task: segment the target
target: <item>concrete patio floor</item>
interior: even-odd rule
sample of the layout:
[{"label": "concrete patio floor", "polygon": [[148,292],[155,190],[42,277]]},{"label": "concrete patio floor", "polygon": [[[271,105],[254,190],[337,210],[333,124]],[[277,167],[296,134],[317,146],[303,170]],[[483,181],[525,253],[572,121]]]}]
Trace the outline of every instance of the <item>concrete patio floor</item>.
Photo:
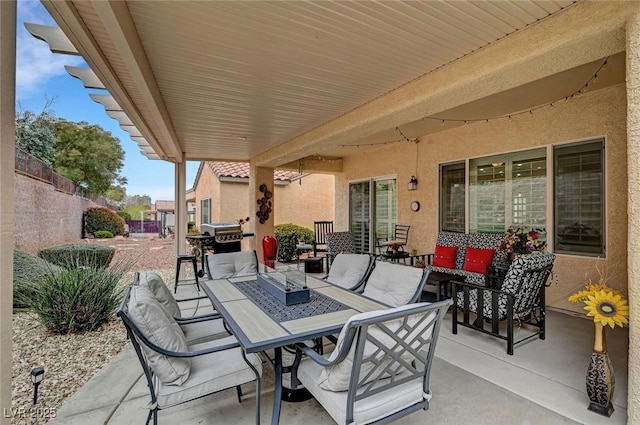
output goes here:
[{"label": "concrete patio floor", "polygon": [[[607,340],[616,376],[613,416],[607,418],[587,410],[588,400],[585,388],[585,374],[591,351],[594,324],[589,320],[549,310],[548,317],[547,339],[543,341],[536,339],[516,347],[514,356],[507,356],[504,341],[461,327],[457,335],[451,334],[451,317],[449,312],[442,327],[431,377],[433,397],[429,411],[420,411],[399,420],[398,424],[430,423],[435,424],[474,424],[513,425],[554,424],[621,425],[627,423],[626,405],[628,333],[626,329],[608,330]],[[59,409],[57,418],[48,423],[54,425],[106,424],[110,425],[143,424],[147,414],[148,392],[141,368],[130,344]],[[255,387],[251,384],[243,386],[245,396],[239,405],[234,390],[227,390],[159,413],[159,424],[253,424],[255,411]],[[283,402],[281,424],[331,424],[332,419],[315,400],[298,403]],[[272,396],[272,371],[265,365],[263,381],[261,423],[270,423]]]}]

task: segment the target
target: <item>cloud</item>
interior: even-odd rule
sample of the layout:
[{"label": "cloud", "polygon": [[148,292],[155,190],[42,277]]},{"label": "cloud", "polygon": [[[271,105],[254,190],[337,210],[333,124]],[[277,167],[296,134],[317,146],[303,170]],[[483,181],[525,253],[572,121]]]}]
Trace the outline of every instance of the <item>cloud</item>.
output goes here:
[{"label": "cloud", "polygon": [[28,97],[41,92],[46,96],[46,86],[52,78],[64,75],[68,75],[64,69],[64,65],[84,65],[84,60],[78,56],[55,54],[50,51],[47,43],[33,37],[24,26],[24,22],[55,26],[58,26],[39,1],[20,0],[17,4],[17,29],[16,84],[16,95],[17,99]]}]

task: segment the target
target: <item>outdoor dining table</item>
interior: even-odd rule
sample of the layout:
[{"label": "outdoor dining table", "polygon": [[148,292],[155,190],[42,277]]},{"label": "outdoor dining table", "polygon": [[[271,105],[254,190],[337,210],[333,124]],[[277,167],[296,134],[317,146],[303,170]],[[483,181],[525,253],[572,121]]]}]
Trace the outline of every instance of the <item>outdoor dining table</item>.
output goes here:
[{"label": "outdoor dining table", "polygon": [[350,317],[358,313],[389,308],[388,306],[320,279],[307,275],[306,284],[310,291],[310,302],[291,305],[286,305],[265,291],[256,283],[257,276],[248,276],[205,281],[200,284],[246,353],[262,353],[266,355],[265,351],[273,349],[273,358],[271,362],[274,370],[274,395],[271,425],[279,424],[282,396],[282,348],[292,344],[339,333],[343,326]]}]

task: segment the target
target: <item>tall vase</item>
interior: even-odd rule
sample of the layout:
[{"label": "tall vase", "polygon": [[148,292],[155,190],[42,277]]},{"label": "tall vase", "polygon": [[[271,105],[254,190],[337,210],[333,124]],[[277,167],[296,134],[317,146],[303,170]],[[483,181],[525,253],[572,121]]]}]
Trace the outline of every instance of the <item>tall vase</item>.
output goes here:
[{"label": "tall vase", "polygon": [[607,352],[606,345],[605,331],[603,325],[595,322],[594,348],[587,371],[586,382],[586,386],[587,392],[590,402],[588,410],[610,417],[614,410],[612,403],[615,382],[615,378],[611,362]]}]

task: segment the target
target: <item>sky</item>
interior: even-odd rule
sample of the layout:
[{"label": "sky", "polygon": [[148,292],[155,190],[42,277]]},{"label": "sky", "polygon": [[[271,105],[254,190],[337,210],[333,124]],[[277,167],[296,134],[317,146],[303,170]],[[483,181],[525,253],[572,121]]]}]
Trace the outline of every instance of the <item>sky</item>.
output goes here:
[{"label": "sky", "polygon": [[[89,98],[89,93],[106,93],[105,91],[85,89],[80,80],[73,77],[66,72],[65,65],[86,67],[84,60],[78,56],[51,53],[47,43],[33,37],[25,28],[24,22],[54,26],[58,26],[39,1],[25,0],[17,0],[17,49],[16,72],[16,111],[30,110],[37,113],[42,111],[49,99],[54,101],[48,109],[53,115],[75,122],[83,121],[100,126],[118,139],[125,153],[124,166],[119,174],[128,180],[126,190],[128,195],[149,195],[153,201],[174,199],[174,175],[175,169],[173,163],[157,160],[150,160],[141,154],[137,144],[131,140],[129,134],[120,128],[118,122],[107,115],[103,107]],[[187,162],[186,190],[192,187],[200,162]]]}]

